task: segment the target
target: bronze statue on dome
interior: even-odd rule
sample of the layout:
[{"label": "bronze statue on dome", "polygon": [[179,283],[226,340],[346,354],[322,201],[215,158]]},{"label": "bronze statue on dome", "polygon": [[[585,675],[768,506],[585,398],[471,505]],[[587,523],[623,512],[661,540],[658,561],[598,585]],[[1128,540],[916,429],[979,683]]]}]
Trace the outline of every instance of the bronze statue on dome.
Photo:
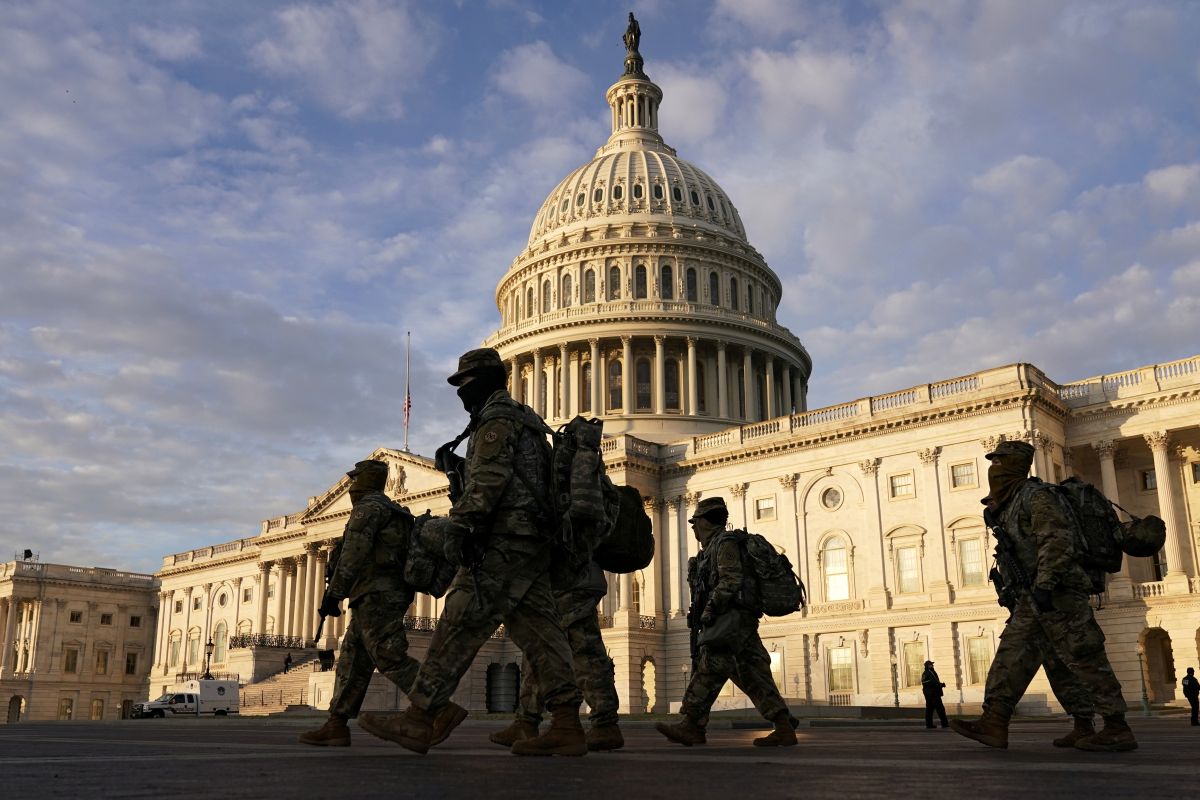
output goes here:
[{"label": "bronze statue on dome", "polygon": [[626,47],[625,68],[624,75],[647,79],[643,70],[644,62],[639,50],[641,34],[640,26],[633,13],[629,11],[629,19],[626,31],[623,36],[623,41]]}]

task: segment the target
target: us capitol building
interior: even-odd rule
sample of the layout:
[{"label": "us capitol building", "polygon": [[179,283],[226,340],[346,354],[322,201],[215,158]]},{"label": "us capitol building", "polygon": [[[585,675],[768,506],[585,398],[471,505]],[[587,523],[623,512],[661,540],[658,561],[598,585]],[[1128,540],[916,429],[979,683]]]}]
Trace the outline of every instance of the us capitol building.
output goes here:
[{"label": "us capitol building", "polygon": [[[612,578],[600,610],[624,711],[673,711],[689,678],[686,560],[698,550],[686,520],[701,497],[725,496],[733,524],[764,534],[791,559],[809,590],[810,606],[786,618],[764,619],[761,631],[780,690],[793,703],[884,706],[921,704],[921,664],[935,660],[950,704],[977,704],[1006,616],[987,580],[992,544],[981,517],[988,452],[1000,439],[1022,439],[1036,446],[1035,475],[1053,481],[1077,474],[1136,515],[1157,514],[1167,522],[1167,545],[1157,558],[1131,559],[1111,581],[1100,612],[1111,659],[1131,704],[1171,702],[1184,667],[1197,663],[1200,638],[1200,357],[1062,384],[1029,363],[1009,364],[812,410],[805,401],[814,363],[800,341],[776,320],[782,283],[749,240],[732,198],[705,172],[677,155],[658,132],[662,90],[644,74],[639,55],[606,93],[613,133],[592,158],[553,188],[533,219],[528,244],[500,278],[495,292],[501,327],[483,343],[497,349],[510,367],[512,393],[557,426],[579,413],[605,423],[604,455],[610,477],[639,489],[654,523],[658,551],[649,569]],[[199,670],[211,642],[211,670],[236,673],[248,688],[280,670],[287,653],[302,661],[316,652],[299,648],[313,636],[327,555],[349,516],[350,504],[345,479],[317,491],[304,508],[269,518],[254,536],[164,558],[150,695]],[[521,655],[501,629],[482,650],[455,699],[473,710],[509,710],[515,701]],[[430,459],[382,446],[369,455],[390,463],[389,494],[416,513],[448,511],[447,486]],[[408,617],[413,655],[423,657],[442,602],[419,595]],[[303,703],[325,708],[332,690],[332,673],[306,671]],[[1059,709],[1040,673],[1021,706],[1026,713]],[[320,644],[333,648],[345,628],[346,617],[329,620]],[[378,675],[376,706],[406,705]],[[729,684],[717,707],[748,706],[746,697]]]}]

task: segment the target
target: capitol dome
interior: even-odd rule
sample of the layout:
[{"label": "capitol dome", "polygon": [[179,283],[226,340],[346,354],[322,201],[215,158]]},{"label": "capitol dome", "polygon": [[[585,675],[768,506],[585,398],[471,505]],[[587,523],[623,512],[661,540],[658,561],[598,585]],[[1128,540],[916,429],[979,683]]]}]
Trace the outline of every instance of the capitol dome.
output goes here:
[{"label": "capitol dome", "polygon": [[555,424],[579,414],[604,419],[606,433],[629,433],[651,441],[668,441],[804,411],[812,360],[798,339],[775,320],[783,285],[749,241],[733,200],[707,173],[677,155],[657,131],[662,90],[645,75],[636,47],[626,53],[624,76],[606,91],[613,133],[590,160],[555,185],[534,217],[526,249],[515,258],[496,289],[502,327],[486,340],[509,364],[512,393]]}]

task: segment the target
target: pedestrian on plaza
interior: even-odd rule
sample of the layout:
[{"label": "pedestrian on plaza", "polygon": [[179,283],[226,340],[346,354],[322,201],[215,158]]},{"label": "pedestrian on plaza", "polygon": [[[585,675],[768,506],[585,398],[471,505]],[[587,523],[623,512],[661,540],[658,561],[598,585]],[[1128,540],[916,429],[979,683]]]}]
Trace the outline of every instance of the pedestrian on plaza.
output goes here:
[{"label": "pedestrian on plaza", "polygon": [[292,656],[289,652],[285,657],[284,666],[284,673],[288,672],[293,662]]},{"label": "pedestrian on plaza", "polygon": [[1188,700],[1191,712],[1190,723],[1193,726],[1200,725],[1200,719],[1197,718],[1200,713],[1200,683],[1194,675],[1194,668],[1188,666],[1186,676],[1182,679],[1181,684],[1183,695]]},{"label": "pedestrian on plaza", "polygon": [[922,675],[922,688],[925,700],[925,728],[934,730],[933,717],[935,712],[939,716],[941,728],[947,728],[949,724],[942,699],[945,683],[940,681],[940,678],[934,668],[934,662],[927,660],[924,664],[924,671]]}]

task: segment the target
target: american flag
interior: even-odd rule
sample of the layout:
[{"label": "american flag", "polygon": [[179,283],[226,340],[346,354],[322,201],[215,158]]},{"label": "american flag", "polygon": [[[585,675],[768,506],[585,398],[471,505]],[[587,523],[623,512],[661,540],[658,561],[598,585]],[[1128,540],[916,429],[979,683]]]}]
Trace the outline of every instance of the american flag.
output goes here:
[{"label": "american flag", "polygon": [[411,394],[408,387],[406,385],[406,392],[403,407],[403,425],[406,432],[407,432],[409,425],[412,405]]}]

